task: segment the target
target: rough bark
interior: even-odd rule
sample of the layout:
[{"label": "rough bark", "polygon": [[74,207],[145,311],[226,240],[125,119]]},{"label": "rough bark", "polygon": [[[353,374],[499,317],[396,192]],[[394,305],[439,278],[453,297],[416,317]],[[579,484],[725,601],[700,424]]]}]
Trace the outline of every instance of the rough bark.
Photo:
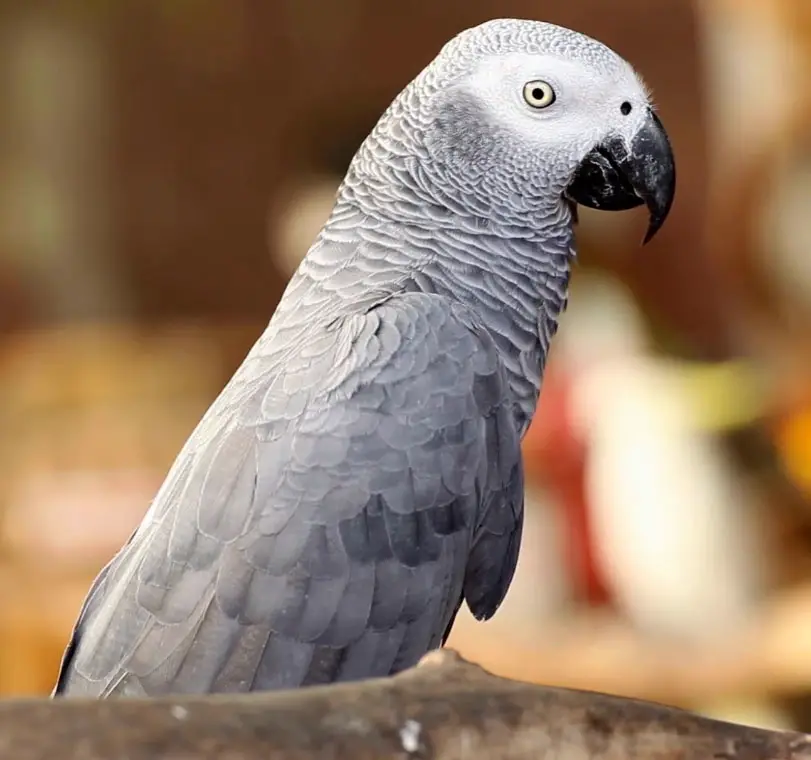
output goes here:
[{"label": "rough bark", "polygon": [[232,760],[394,760],[604,760],[806,760],[811,757],[811,735],[750,728],[704,718],[674,708],[593,693],[541,687],[498,678],[446,650],[428,655],[421,665],[394,678],[283,693],[142,700],[19,700],[0,703],[0,760]]}]

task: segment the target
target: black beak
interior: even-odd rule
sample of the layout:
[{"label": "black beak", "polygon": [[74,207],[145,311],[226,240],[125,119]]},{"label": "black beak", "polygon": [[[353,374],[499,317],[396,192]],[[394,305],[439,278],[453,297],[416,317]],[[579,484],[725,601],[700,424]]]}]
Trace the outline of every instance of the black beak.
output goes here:
[{"label": "black beak", "polygon": [[668,215],[675,195],[676,173],[673,155],[668,137],[661,122],[653,111],[649,110],[647,119],[628,146],[623,139],[614,135],[592,150],[577,168],[565,192],[566,197],[579,204],[599,210],[618,211],[634,208],[644,203],[649,211],[649,226],[642,245],[650,241],[661,227]]}]

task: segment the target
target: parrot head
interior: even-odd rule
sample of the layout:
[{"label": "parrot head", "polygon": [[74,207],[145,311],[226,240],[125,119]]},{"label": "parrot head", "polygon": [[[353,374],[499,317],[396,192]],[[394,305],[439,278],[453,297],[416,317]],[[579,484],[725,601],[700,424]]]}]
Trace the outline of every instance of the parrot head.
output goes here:
[{"label": "parrot head", "polygon": [[670,211],[675,191],[675,165],[669,139],[652,106],[647,88],[630,64],[607,46],[573,30],[537,21],[497,19],[469,29],[454,37],[395,103],[395,111],[401,117],[418,112],[422,147],[426,158],[423,174],[441,174],[442,185],[457,203],[471,205],[478,215],[517,224],[575,203],[597,209],[616,211],[646,205],[650,215],[645,244],[658,232]]}]

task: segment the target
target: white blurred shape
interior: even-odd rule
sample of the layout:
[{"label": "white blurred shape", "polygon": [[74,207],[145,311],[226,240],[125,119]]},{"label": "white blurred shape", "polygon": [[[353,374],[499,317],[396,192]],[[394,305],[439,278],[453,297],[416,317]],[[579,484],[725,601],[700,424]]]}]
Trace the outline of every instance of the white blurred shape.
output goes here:
[{"label": "white blurred shape", "polygon": [[597,556],[621,607],[635,624],[651,634],[694,640],[726,631],[751,618],[760,587],[759,550],[751,519],[750,497],[737,481],[739,477],[712,436],[696,428],[695,406],[677,372],[644,353],[647,340],[642,319],[630,297],[609,281],[593,282],[580,278],[576,301],[562,328],[562,357],[579,368],[574,395],[575,417],[588,441],[589,453],[586,468],[586,494],[594,529]]},{"label": "white blurred shape", "polygon": [[282,201],[278,206],[272,220],[274,226],[275,248],[281,269],[290,275],[294,273],[332,211],[340,178],[329,175],[317,175],[300,177],[281,193]]}]

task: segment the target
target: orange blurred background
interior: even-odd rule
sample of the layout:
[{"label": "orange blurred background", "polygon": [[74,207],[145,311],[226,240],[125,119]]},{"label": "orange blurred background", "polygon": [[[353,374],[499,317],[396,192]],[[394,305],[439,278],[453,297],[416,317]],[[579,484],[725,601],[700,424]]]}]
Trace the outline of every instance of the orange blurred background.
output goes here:
[{"label": "orange blurred background", "polygon": [[485,625],[461,615],[450,645],[503,675],[651,698],[744,722],[811,730],[811,342],[811,7],[806,0],[501,0],[385,5],[378,0],[145,0],[0,3],[0,678],[0,695],[49,693],[67,637],[92,578],[138,523],[182,442],[264,327],[289,276],[329,211],[334,190],[357,146],[390,100],[458,30],[496,16],[532,17],[568,25],[607,42],[633,62],[650,85],[677,152],[679,187],[674,213],[658,238],[642,250],[640,215],[583,213],[573,296],[549,363],[539,414],[525,442],[528,522],[518,575],[502,611]]}]

